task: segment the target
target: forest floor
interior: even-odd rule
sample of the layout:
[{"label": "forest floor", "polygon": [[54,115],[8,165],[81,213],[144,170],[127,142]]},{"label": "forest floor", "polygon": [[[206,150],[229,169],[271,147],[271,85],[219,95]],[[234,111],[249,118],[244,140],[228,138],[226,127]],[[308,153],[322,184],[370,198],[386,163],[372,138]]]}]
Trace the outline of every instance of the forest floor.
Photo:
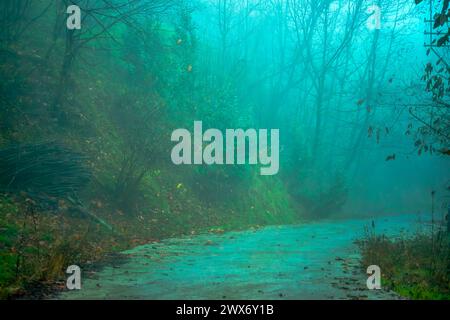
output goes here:
[{"label": "forest floor", "polygon": [[371,220],[343,220],[309,223],[304,225],[271,227],[241,232],[230,232],[222,234],[207,234],[170,239],[160,242],[137,247],[123,253],[128,260],[108,265],[99,270],[84,272],[81,291],[66,291],[52,297],[58,299],[400,299],[398,295],[388,290],[368,290],[366,284],[367,276],[361,267],[359,251],[355,241],[363,236],[365,228],[374,223],[377,232],[394,237],[415,231],[419,226],[416,215],[404,215]]}]

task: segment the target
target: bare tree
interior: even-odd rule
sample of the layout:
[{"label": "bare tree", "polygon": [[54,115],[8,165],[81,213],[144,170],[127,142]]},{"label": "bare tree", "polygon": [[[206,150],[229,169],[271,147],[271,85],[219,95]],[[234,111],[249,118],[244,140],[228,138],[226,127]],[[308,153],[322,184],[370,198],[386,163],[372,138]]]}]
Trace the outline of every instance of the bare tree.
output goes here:
[{"label": "bare tree", "polygon": [[[85,48],[91,43],[95,41],[99,41],[106,38],[118,42],[118,41],[111,32],[114,27],[120,24],[124,24],[135,28],[139,28],[139,18],[146,17],[150,18],[154,16],[168,11],[174,3],[174,0],[154,0],[150,1],[142,0],[103,0],[94,2],[87,0],[80,0],[74,1],[68,0],[64,0],[56,7],[59,14],[64,17],[65,10],[71,4],[75,4],[80,7],[83,15],[81,30],[70,30],[66,28],[64,34],[64,39],[65,47],[57,85],[55,91],[53,103],[53,111],[58,118],[65,114],[60,112],[64,104],[63,99],[67,90],[68,82],[73,65],[81,50]],[[60,25],[60,18],[57,17],[55,24]]]}]

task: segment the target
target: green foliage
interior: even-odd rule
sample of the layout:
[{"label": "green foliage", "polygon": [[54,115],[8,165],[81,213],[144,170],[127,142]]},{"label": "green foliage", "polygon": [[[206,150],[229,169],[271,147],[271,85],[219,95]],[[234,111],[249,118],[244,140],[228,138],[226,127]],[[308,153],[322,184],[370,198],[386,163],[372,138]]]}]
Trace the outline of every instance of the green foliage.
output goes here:
[{"label": "green foliage", "polygon": [[0,271],[0,299],[7,295],[6,288],[12,283],[13,283],[16,277],[16,268],[17,254],[10,251],[14,244],[14,239],[16,239],[19,231],[18,226],[10,223],[7,218],[8,215],[18,214],[18,207],[4,196],[0,196]]},{"label": "green foliage", "polygon": [[442,232],[432,235],[421,233],[416,234],[412,237],[407,237],[396,239],[390,239],[384,236],[377,236],[372,230],[359,243],[362,255],[362,263],[363,268],[373,264],[381,266],[382,272],[382,279],[383,285],[390,288],[405,297],[416,299],[444,299],[446,300],[450,298],[450,252],[449,237],[447,233]]}]

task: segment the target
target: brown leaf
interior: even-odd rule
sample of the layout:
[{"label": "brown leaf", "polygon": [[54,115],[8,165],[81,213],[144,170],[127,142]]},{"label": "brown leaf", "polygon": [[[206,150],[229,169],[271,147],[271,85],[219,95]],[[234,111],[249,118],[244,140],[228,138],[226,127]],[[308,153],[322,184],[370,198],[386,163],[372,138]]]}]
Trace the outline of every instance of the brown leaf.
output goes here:
[{"label": "brown leaf", "polygon": [[385,161],[392,161],[396,160],[396,154],[392,154],[394,155],[389,155],[386,159]]}]

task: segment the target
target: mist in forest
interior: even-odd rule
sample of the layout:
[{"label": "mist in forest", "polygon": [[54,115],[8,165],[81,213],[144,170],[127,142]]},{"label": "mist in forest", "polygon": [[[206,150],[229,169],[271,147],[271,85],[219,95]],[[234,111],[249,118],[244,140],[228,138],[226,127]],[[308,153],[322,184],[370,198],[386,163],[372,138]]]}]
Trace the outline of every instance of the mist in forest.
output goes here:
[{"label": "mist in forest", "polygon": [[[361,226],[346,217],[372,219],[403,214],[422,214],[432,219],[431,235],[418,239],[424,242],[423,266],[440,266],[441,273],[432,271],[431,287],[420,298],[448,292],[433,285],[448,283],[445,237],[439,234],[443,250],[435,262],[435,222],[448,214],[450,182],[450,59],[449,1],[431,0],[99,0],[1,0],[0,5],[0,268],[0,298],[18,294],[32,281],[55,281],[72,264],[80,265],[103,259],[107,254],[182,236],[195,237],[197,249],[214,241],[195,236],[205,233],[220,242],[222,233],[239,230],[256,230],[266,226],[286,225],[287,247],[296,248],[297,233],[312,239],[323,226],[346,248],[352,244],[351,235],[341,234],[348,226],[356,235]],[[412,221],[402,216],[385,223],[389,227],[409,225]],[[329,256],[322,261],[333,260],[335,249],[326,241]],[[243,243],[254,244],[252,234],[241,234]],[[158,249],[178,252],[182,249],[161,244]],[[311,229],[300,229],[312,221],[324,224]],[[370,238],[376,249],[382,247],[376,238]],[[362,258],[370,263],[372,248]],[[308,248],[321,248],[319,241]],[[301,261],[310,259],[306,256],[295,256]],[[267,228],[266,233],[275,236],[276,232]],[[412,266],[406,253],[405,265]],[[191,268],[193,278],[200,273]],[[159,297],[158,290],[149,295]]]},{"label": "mist in forest", "polygon": [[[445,198],[450,174],[448,159],[433,155],[432,150],[443,147],[431,137],[420,139],[417,135],[420,125],[411,113],[410,107],[422,113],[429,102],[429,94],[424,89],[423,76],[426,64],[430,61],[426,46],[428,36],[423,33],[429,27],[424,21],[429,15],[429,8],[418,7],[411,1],[223,1],[201,1],[193,5],[192,33],[197,35],[199,54],[195,59],[198,81],[213,87],[233,83],[233,93],[236,97],[236,116],[226,124],[237,125],[241,117],[247,117],[246,125],[280,129],[282,142],[281,161],[281,175],[291,192],[314,202],[329,192],[334,192],[334,202],[342,204],[341,212],[347,215],[428,212],[431,207],[431,192],[436,191],[441,198]],[[443,54],[448,55],[448,49],[443,49]]]}]

